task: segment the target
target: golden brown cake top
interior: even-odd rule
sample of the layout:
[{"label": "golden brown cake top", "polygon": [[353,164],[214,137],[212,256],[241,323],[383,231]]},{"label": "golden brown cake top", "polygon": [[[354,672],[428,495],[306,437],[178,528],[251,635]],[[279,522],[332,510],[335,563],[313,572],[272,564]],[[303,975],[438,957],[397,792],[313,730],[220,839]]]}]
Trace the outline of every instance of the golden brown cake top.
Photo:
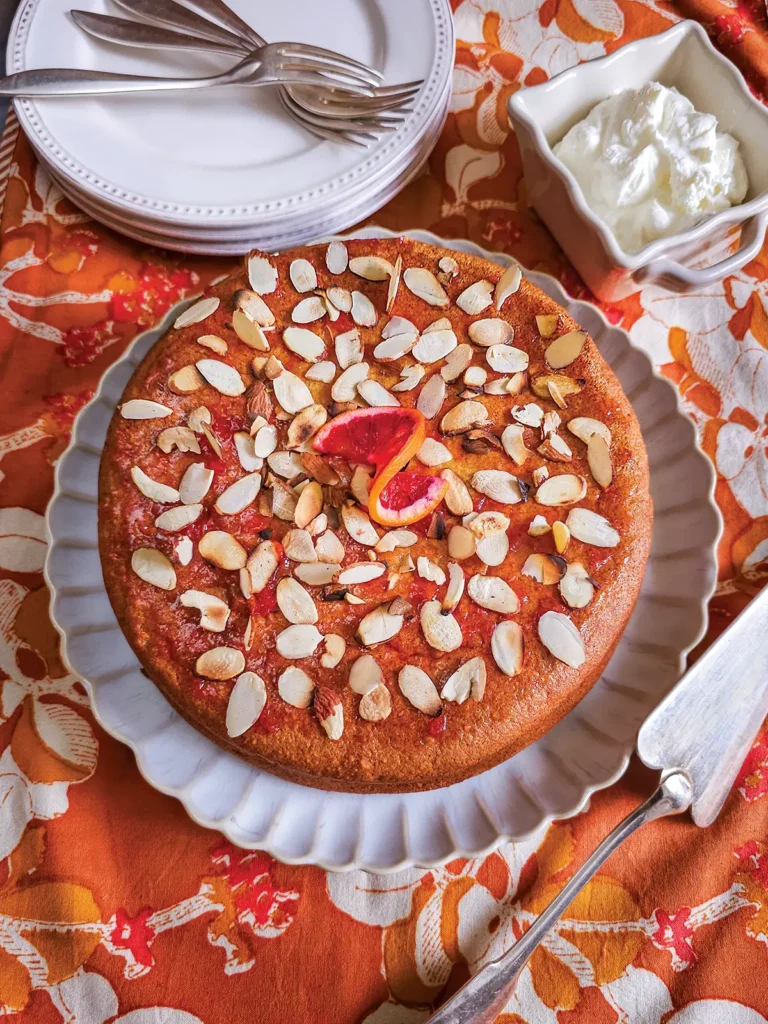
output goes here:
[{"label": "golden brown cake top", "polygon": [[187,309],[137,370],[112,421],[102,467],[100,533],[107,588],[127,635],[149,673],[181,711],[208,733],[256,762],[303,781],[341,788],[418,788],[452,781],[489,766],[534,739],[569,709],[595,679],[619,636],[637,594],[650,537],[651,515],[644,447],[630,405],[591,341],[556,304],[511,268],[401,238],[308,247],[277,256],[252,252],[239,272]]}]

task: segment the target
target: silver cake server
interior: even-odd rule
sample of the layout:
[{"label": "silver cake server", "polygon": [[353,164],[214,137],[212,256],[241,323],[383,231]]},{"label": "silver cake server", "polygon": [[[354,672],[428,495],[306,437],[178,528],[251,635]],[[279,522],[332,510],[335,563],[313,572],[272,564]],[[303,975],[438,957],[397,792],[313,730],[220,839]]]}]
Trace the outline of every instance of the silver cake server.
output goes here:
[{"label": "silver cake server", "polygon": [[768,713],[768,586],[759,594],[648,717],[638,733],[637,752],[646,765],[663,772],[658,789],[612,831],[520,939],[501,958],[486,965],[430,1018],[430,1024],[491,1024],[505,1006],[527,961],[558,919],[610,855],[643,823],[690,809],[694,823],[705,827],[716,819],[759,728]]}]

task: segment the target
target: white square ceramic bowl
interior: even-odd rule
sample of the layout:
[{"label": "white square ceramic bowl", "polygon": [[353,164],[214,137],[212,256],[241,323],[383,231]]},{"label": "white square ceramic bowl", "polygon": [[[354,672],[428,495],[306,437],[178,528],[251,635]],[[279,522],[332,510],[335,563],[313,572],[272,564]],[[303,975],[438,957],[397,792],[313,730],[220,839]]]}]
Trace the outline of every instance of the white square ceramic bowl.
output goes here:
[{"label": "white square ceramic bowl", "polygon": [[[695,21],[683,21],[666,32],[628,44],[609,56],[589,61],[563,72],[546,83],[518,91],[509,99],[508,114],[519,139],[529,200],[594,294],[604,301],[615,301],[652,282],[678,292],[696,290],[735,272],[760,252],[768,219],[768,112],[751,94],[739,70],[713,47],[702,27]],[[715,114],[720,129],[731,133],[739,142],[749,180],[749,189],[744,203],[710,217],[687,231],[653,242],[633,255],[622,251],[609,227],[591,211],[575,178],[554,155],[551,148],[601,100],[626,88],[637,88],[653,80],[678,89],[700,111]],[[739,228],[741,233],[738,250],[728,255]]]}]

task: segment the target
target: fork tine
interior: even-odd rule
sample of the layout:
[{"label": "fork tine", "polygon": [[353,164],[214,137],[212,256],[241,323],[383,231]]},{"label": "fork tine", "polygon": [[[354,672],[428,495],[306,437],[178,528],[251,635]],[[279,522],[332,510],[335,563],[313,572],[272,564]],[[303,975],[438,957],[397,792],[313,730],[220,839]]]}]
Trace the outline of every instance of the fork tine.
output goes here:
[{"label": "fork tine", "polygon": [[382,73],[353,58],[332,50],[307,44],[290,42],[277,44],[285,48],[286,53],[303,57],[312,57],[329,59],[336,63],[343,63],[348,67],[375,77],[379,81],[383,80]]},{"label": "fork tine", "polygon": [[[283,82],[287,84],[304,84],[319,87],[325,87],[333,80],[328,77],[326,73],[319,73],[309,69],[305,66],[277,67],[273,73],[275,82]],[[371,86],[352,79],[348,84],[337,82],[337,86],[353,93],[358,93],[364,95],[370,95],[372,91]]]},{"label": "fork tine", "polygon": [[366,112],[376,113],[377,111],[396,110],[401,110],[406,113],[410,112],[410,104],[412,97],[390,99],[386,98],[380,98],[375,95],[371,97],[357,97],[344,100],[337,96],[327,99],[321,95],[309,95],[305,92],[294,97],[303,105],[322,113],[332,116],[337,109],[342,111],[351,107]]},{"label": "fork tine", "polygon": [[292,61],[304,63],[339,73],[349,74],[359,80],[367,81],[372,87],[377,87],[380,79],[366,68],[360,68],[354,63],[322,55],[314,56],[296,53],[285,49],[283,44],[279,44],[271,56],[279,62],[287,62]]},{"label": "fork tine", "polygon": [[395,124],[382,123],[377,119],[330,119],[314,114],[299,106],[295,102],[289,95],[285,99],[286,108],[300,117],[304,122],[327,131],[339,131],[352,132],[366,136],[369,132],[386,132],[396,130],[399,125]]},{"label": "fork tine", "polygon": [[277,71],[289,72],[296,71],[316,72],[323,76],[320,80],[323,84],[345,90],[353,88],[361,89],[370,97],[373,93],[373,84],[351,71],[332,67],[331,65],[304,59],[293,58],[289,59],[284,59],[278,61],[274,66]]}]

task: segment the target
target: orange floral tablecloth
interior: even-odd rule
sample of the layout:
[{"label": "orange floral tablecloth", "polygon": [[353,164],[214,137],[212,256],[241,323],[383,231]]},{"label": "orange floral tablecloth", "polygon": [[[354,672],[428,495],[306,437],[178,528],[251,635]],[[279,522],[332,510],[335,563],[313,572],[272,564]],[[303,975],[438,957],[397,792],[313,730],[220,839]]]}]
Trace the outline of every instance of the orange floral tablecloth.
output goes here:
[{"label": "orange floral tablecloth", "polygon": [[[41,571],[45,552],[44,511],[52,490],[53,464],[66,446],[73,418],[134,334],[154,324],[173,303],[228,269],[229,263],[155,251],[105,230],[63,200],[10,120],[0,150],[0,180],[4,189],[0,269],[0,1011],[42,1024],[229,1024],[355,1024],[416,1024],[471,973],[512,943],[525,913],[537,911],[600,839],[651,787],[651,775],[636,766],[622,782],[596,797],[589,812],[485,858],[383,877],[287,867],[259,854],[240,851],[189,821],[179,804],[143,783],[130,752],[95,726],[81,682],[60,661]],[[768,1015],[768,732],[758,738],[720,820],[706,834],[683,822],[658,823],[637,837],[597,876],[532,962],[500,1021],[509,1024],[757,1024]],[[685,17],[697,17],[745,73],[754,92],[768,100],[768,27],[762,0],[454,0],[458,44],[451,115],[426,171],[374,219],[391,228],[425,226],[444,236],[465,236],[558,276],[572,293],[585,298],[585,289],[527,205],[517,145],[507,126],[504,103],[511,92]],[[700,295],[680,297],[650,288],[607,310],[676,384],[718,474],[717,498],[727,524],[719,551],[721,582],[711,607],[710,640],[745,606],[768,572],[768,249],[740,273]]]}]

